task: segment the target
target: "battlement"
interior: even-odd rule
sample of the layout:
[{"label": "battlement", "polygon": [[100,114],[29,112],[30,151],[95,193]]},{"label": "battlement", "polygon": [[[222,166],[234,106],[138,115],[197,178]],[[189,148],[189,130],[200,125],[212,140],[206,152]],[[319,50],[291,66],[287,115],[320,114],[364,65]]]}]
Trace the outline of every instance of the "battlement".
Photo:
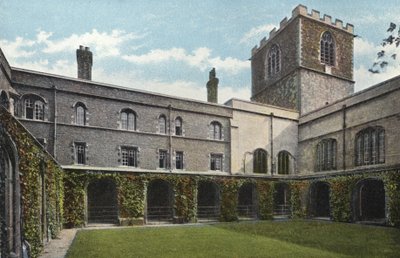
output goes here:
[{"label": "battlement", "polygon": [[322,19],[319,11],[313,9],[309,14],[307,7],[303,5],[299,5],[293,9],[291,18],[289,20],[286,16],[280,23],[280,27],[277,29],[275,28],[270,31],[268,38],[264,37],[260,42],[259,46],[256,45],[251,51],[253,55],[266,45],[268,41],[272,39],[276,35],[280,32],[292,21],[298,16],[302,16],[310,18],[326,24],[332,26],[336,28],[352,34],[354,33],[354,26],[348,22],[345,27],[343,25],[343,21],[335,18],[335,22],[331,22],[333,21],[331,16],[324,14]]}]

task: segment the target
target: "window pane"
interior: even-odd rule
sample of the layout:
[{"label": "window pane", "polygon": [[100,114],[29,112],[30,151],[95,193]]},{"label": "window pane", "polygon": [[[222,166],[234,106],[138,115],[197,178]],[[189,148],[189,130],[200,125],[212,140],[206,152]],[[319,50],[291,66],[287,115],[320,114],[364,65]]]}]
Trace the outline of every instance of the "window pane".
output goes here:
[{"label": "window pane", "polygon": [[222,171],[222,155],[214,154],[212,154],[211,157],[210,164],[211,162],[210,166],[211,170],[214,170],[218,171],[218,170]]},{"label": "window pane", "polygon": [[128,129],[128,116],[126,112],[122,112],[121,115],[121,128],[125,130]]},{"label": "window pane", "polygon": [[123,166],[131,166],[136,167],[137,165],[137,148],[127,147],[122,147],[121,150],[121,154],[122,162],[121,162]]},{"label": "window pane", "polygon": [[85,110],[82,106],[78,106],[76,110],[76,124],[79,125],[85,125]]},{"label": "window pane", "polygon": [[75,143],[76,153],[76,160],[77,164],[85,164],[85,143]]},{"label": "window pane", "polygon": [[167,168],[167,151],[164,150],[160,150],[159,153],[159,168]]},{"label": "window pane", "polygon": [[182,135],[182,123],[180,119],[179,118],[175,120],[175,135]]},{"label": "window pane", "polygon": [[131,111],[128,115],[127,120],[127,129],[130,130],[135,130],[135,116]]},{"label": "window pane", "polygon": [[176,152],[176,169],[183,169],[183,152]]},{"label": "window pane", "polygon": [[166,120],[164,116],[160,116],[159,119],[159,132],[162,134],[166,134]]}]

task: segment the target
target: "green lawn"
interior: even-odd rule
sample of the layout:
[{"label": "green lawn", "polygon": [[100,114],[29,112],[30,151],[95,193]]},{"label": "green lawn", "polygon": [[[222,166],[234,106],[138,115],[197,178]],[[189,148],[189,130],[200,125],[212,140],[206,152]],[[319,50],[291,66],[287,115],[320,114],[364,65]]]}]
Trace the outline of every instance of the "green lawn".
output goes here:
[{"label": "green lawn", "polygon": [[165,227],[145,227],[97,230],[84,230],[79,232],[67,254],[67,258],[112,257],[219,257],[338,257],[400,257],[400,229],[350,224],[310,221],[287,221],[283,222],[263,221],[260,222],[224,223],[212,225],[189,225]]}]

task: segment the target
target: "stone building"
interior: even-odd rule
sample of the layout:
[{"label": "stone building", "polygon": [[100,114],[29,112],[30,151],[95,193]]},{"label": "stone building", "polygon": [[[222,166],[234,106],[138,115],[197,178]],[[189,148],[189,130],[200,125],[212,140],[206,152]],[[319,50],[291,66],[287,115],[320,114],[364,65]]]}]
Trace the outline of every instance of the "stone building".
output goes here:
[{"label": "stone building", "polygon": [[305,6],[299,5],[293,10],[291,18],[282,20],[279,28],[271,31],[268,39],[264,38],[251,52],[252,80],[252,101],[232,99],[222,105],[217,103],[218,79],[213,68],[208,84],[208,102],[186,99],[91,81],[92,54],[88,46],[77,49],[78,79],[12,67],[8,65],[4,55],[0,53],[1,68],[0,83],[2,105],[22,124],[61,165],[64,171],[64,223],[69,226],[84,225],[91,222],[148,223],[162,220],[180,222],[216,219],[228,221],[245,217],[265,219],[275,216],[306,217],[327,217],[337,221],[362,221],[399,225],[400,169],[400,135],[397,130],[400,126],[400,77],[396,77],[360,92],[354,93],[353,68],[353,26],[325,15],[321,18],[319,12],[314,10],[309,14]]}]

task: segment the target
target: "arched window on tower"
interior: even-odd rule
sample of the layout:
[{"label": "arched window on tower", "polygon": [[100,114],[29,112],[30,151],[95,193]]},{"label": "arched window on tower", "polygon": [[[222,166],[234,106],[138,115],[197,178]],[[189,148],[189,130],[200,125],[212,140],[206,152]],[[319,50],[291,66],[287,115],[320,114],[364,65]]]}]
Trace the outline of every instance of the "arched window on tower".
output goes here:
[{"label": "arched window on tower", "polygon": [[267,173],[267,153],[265,150],[261,149],[257,149],[254,151],[253,158],[253,173]]},{"label": "arched window on tower", "polygon": [[75,104],[76,116],[76,125],[85,125],[86,123],[86,107],[83,103],[79,102]]},{"label": "arched window on tower", "polygon": [[323,33],[321,38],[320,45],[320,57],[321,63],[331,66],[335,66],[335,43],[333,37],[331,33],[327,31]]},{"label": "arched window on tower", "polygon": [[268,75],[269,77],[272,76],[280,71],[281,62],[280,61],[281,52],[279,47],[277,46],[279,45],[274,44],[271,48],[268,53],[268,65],[267,63]]},{"label": "arched window on tower", "polygon": [[336,169],[336,159],[337,145],[337,141],[334,139],[323,139],[318,143],[316,153],[316,171],[325,171],[332,170]]},{"label": "arched window on tower", "polygon": [[290,158],[289,160],[290,155],[289,152],[285,151],[280,151],[278,154],[278,174],[282,174],[285,175],[289,174],[290,166]]},{"label": "arched window on tower", "polygon": [[356,140],[356,156],[355,154],[356,162],[356,166],[380,164],[385,162],[385,130],[381,127],[369,127],[357,133]]},{"label": "arched window on tower", "polygon": [[121,120],[121,129],[125,130],[129,130],[133,131],[136,130],[136,115],[134,111],[130,109],[123,109],[121,112],[120,118]]}]

